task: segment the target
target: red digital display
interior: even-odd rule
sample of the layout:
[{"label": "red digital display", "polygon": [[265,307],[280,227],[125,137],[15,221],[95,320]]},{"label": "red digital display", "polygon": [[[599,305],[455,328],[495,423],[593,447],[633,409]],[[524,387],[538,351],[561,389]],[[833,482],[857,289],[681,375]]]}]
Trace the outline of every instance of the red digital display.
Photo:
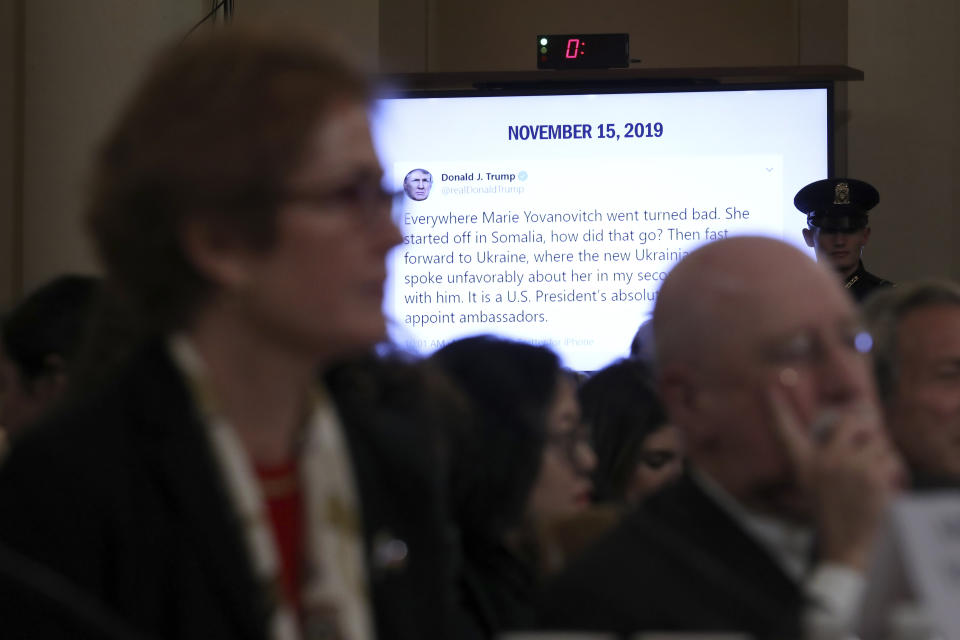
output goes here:
[{"label": "red digital display", "polygon": [[537,35],[538,58],[537,67],[543,69],[592,68],[609,68],[618,67],[623,68],[629,66],[629,34],[554,34],[554,35]]}]

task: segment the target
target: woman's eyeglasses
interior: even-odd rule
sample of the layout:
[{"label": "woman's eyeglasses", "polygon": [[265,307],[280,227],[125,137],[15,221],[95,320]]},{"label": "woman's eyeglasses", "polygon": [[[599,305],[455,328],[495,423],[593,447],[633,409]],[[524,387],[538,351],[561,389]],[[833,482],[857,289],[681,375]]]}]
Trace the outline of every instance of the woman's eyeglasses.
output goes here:
[{"label": "woman's eyeglasses", "polygon": [[331,189],[319,190],[292,190],[283,195],[283,201],[290,203],[301,203],[321,209],[335,211],[349,211],[355,215],[358,220],[366,224],[372,224],[378,221],[385,213],[389,213],[392,203],[404,192],[387,190],[380,183],[367,180],[359,180],[355,182]]}]

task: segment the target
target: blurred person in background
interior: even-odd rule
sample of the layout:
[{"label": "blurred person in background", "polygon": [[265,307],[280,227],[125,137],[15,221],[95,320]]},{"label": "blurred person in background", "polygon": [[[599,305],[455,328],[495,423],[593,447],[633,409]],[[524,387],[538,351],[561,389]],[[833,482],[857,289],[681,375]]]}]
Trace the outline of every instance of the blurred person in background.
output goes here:
[{"label": "blurred person in background", "polygon": [[666,423],[666,415],[653,387],[648,365],[638,359],[631,358],[618,361],[583,379],[578,391],[584,423],[589,431],[597,459],[597,465],[593,475],[594,483],[593,503],[590,508],[554,522],[542,533],[544,572],[550,574],[558,573],[592,543],[618,523],[625,513],[647,496],[678,477],[683,470],[683,448],[679,431]]},{"label": "blurred person in background", "polygon": [[633,359],[640,360],[652,368],[655,364],[655,342],[653,334],[653,326],[652,317],[648,317],[645,321],[641,323],[631,341],[629,357]]},{"label": "blurred person in background", "polygon": [[461,624],[457,638],[491,638],[504,631],[529,627],[533,621],[533,604],[538,581],[539,531],[550,523],[583,511],[589,505],[591,490],[589,475],[595,463],[587,434],[581,422],[574,383],[554,353],[547,348],[489,336],[478,336],[455,341],[438,350],[430,359],[462,390],[473,409],[474,419],[463,432],[454,455],[453,474],[455,520],[462,540],[463,564],[460,574]]},{"label": "blurred person in background", "polygon": [[864,316],[873,338],[874,364],[888,431],[910,469],[913,488],[922,490],[956,488],[960,485],[960,285],[947,280],[931,280],[906,285],[877,293],[864,305]]},{"label": "blurred person in background", "polygon": [[90,276],[64,275],[47,282],[22,299],[10,312],[0,319],[0,429],[10,437],[35,422],[59,400],[67,388],[73,363],[85,339],[88,325],[100,292],[99,279]]},{"label": "blurred person in background", "polygon": [[381,374],[342,378],[337,363],[365,356],[386,334],[382,303],[386,253],[400,241],[367,124],[371,90],[365,76],[335,52],[290,32],[234,26],[168,49],[154,64],[99,151],[87,217],[111,297],[138,326],[127,335],[141,337],[120,359],[119,369],[17,441],[0,469],[0,546],[11,563],[0,574],[0,617],[10,637],[79,637],[250,638],[446,639],[451,574],[445,554],[450,548],[436,439],[427,424],[400,418],[371,404],[385,398],[408,414],[416,408],[396,404],[396,395],[378,390]]},{"label": "blurred person in background", "polygon": [[665,411],[656,393],[650,368],[639,360],[625,359],[616,362],[593,374],[581,387],[578,393],[585,422],[590,428],[598,463],[594,473],[596,502],[633,505],[679,476],[683,468],[683,447],[679,429],[668,424]]}]

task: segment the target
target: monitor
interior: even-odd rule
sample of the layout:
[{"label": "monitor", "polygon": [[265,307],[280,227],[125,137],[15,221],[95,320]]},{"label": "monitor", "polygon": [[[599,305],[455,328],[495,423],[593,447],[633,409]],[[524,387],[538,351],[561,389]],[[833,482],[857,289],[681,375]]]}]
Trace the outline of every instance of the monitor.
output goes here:
[{"label": "monitor", "polygon": [[660,284],[673,265],[697,246],[715,239],[746,234],[776,237],[804,248],[801,232],[806,220],[792,205],[793,196],[804,184],[829,176],[831,88],[827,85],[696,86],[678,89],[553,87],[549,91],[408,93],[379,98],[372,116],[374,139],[390,188],[397,190],[392,214],[404,241],[389,254],[384,306],[394,343],[423,355],[459,337],[488,333],[546,345],[558,352],[568,367],[589,372],[627,354],[636,330],[652,311]]}]

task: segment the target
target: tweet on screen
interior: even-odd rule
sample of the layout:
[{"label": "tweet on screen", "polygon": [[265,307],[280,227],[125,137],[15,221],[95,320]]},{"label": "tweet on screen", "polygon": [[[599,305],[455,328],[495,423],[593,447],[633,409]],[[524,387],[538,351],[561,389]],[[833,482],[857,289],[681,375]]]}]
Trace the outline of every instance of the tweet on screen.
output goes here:
[{"label": "tweet on screen", "polygon": [[374,120],[375,138],[391,187],[400,190],[391,214],[404,239],[389,256],[384,308],[391,321],[391,338],[403,347],[426,354],[456,338],[483,332],[551,346],[572,369],[593,370],[627,354],[632,335],[652,310],[660,284],[673,265],[702,243],[735,235],[768,235],[802,245],[803,216],[792,207],[792,197],[801,186],[826,174],[827,150],[825,90],[580,96],[523,96],[488,98],[400,99],[384,102]]}]

